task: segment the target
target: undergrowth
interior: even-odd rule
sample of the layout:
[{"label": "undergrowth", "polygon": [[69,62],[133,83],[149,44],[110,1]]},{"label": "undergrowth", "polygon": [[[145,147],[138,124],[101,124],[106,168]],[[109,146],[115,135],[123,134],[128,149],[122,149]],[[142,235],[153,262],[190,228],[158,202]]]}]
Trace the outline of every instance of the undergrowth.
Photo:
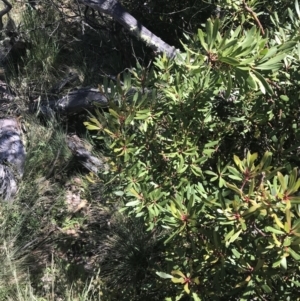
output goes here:
[{"label": "undergrowth", "polygon": [[[27,154],[23,179],[16,198],[13,203],[0,203],[0,300],[29,301],[33,300],[48,301],[73,300],[77,301],[102,300],[108,301],[123,297],[134,300],[155,300],[156,291],[148,288],[147,283],[154,275],[155,267],[160,264],[162,255],[161,242],[161,230],[146,234],[142,224],[119,213],[117,199],[114,195],[107,194],[109,184],[104,186],[105,174],[101,178],[84,170],[66,145],[66,138],[70,131],[81,135],[87,143],[93,143],[88,134],[81,133],[78,116],[66,117],[57,116],[50,121],[42,119],[37,112],[34,116],[27,114],[26,109],[29,104],[37,104],[38,108],[41,101],[56,99],[71,89],[83,86],[97,86],[102,80],[103,75],[108,74],[116,75],[128,67],[133,56],[128,54],[132,40],[121,33],[104,30],[95,30],[86,25],[82,30],[81,22],[73,22],[74,18],[61,15],[54,5],[55,1],[41,1],[43,8],[41,12],[34,11],[22,1],[13,2],[15,8],[20,4],[18,15],[19,34],[26,47],[26,52],[17,57],[10,56],[5,64],[5,71],[7,82],[16,94],[15,100],[26,129],[24,137]],[[69,83],[60,90],[56,89],[70,73],[78,75],[75,81]],[[101,149],[94,143],[95,155],[101,157]],[[116,292],[114,286],[119,288]]]},{"label": "undergrowth", "polygon": [[66,144],[66,133],[54,123],[45,125],[40,124],[37,120],[28,120],[29,127],[34,125],[35,129],[26,138],[27,159],[25,165],[24,180],[21,185],[16,200],[12,203],[1,203],[0,208],[0,220],[1,224],[0,237],[0,263],[2,268],[0,275],[0,300],[87,300],[93,288],[90,283],[95,276],[85,271],[82,263],[73,257],[83,257],[85,251],[81,248],[74,250],[78,234],[81,230],[91,217],[89,212],[94,206],[103,207],[98,203],[93,205],[89,191],[89,184],[84,175],[77,171],[74,165],[74,159]]}]

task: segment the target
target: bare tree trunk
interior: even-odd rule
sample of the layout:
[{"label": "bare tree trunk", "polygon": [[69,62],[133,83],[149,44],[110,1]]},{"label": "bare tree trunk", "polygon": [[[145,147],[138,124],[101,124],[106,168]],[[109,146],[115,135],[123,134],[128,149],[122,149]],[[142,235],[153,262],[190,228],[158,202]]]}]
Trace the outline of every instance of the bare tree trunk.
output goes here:
[{"label": "bare tree trunk", "polygon": [[169,58],[173,58],[176,54],[176,49],[163,41],[155,35],[145,27],[130,14],[126,11],[124,7],[116,0],[78,0],[82,3],[94,9],[111,16],[133,35],[142,41],[148,46],[158,53],[165,53]]}]

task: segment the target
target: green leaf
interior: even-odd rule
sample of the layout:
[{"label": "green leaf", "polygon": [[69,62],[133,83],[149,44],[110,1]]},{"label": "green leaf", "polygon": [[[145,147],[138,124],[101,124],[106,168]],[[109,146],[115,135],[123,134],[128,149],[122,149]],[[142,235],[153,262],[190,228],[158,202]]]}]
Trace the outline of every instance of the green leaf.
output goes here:
[{"label": "green leaf", "polygon": [[272,293],[272,291],[270,287],[266,284],[264,284],[263,283],[262,288],[265,292],[266,293]]},{"label": "green leaf", "polygon": [[84,124],[88,130],[100,130],[102,129],[97,126],[91,124],[87,122],[84,122]]},{"label": "green leaf", "polygon": [[212,22],[209,18],[209,20],[207,20],[206,24],[206,28],[207,40],[208,48],[209,52],[211,50],[213,45],[212,44]]},{"label": "green leaf", "polygon": [[[241,31],[242,27],[239,25],[235,30],[233,34],[232,33],[232,37],[236,38],[237,37],[238,37]],[[253,29],[254,28],[255,31],[255,28],[254,27],[251,28]]]},{"label": "green leaf", "polygon": [[292,205],[293,204],[300,204],[300,196],[291,196],[293,197],[289,197],[289,199]]},{"label": "green leaf", "polygon": [[253,74],[253,76],[258,85],[260,89],[263,94],[266,94],[266,90],[265,87],[259,79]]},{"label": "green leaf", "polygon": [[164,242],[164,244],[166,244],[172,240],[176,235],[180,233],[180,228],[179,230],[171,232],[171,234]]},{"label": "green leaf", "polygon": [[118,196],[123,196],[124,195],[124,191],[115,191],[114,194]]},{"label": "green leaf", "polygon": [[291,281],[296,287],[300,287],[300,282],[299,281],[291,280]]},{"label": "green leaf", "polygon": [[229,244],[235,241],[239,236],[242,231],[242,229],[241,229],[233,235],[231,237],[229,241]]},{"label": "green leaf", "polygon": [[216,39],[217,38],[218,30],[219,30],[220,22],[218,18],[217,18],[214,20],[213,29],[211,41],[211,47],[213,47]]},{"label": "green leaf", "polygon": [[174,283],[177,283],[175,284],[179,283],[183,284],[184,283],[184,279],[182,278],[180,278],[172,277],[171,281]]},{"label": "green leaf", "polygon": [[160,277],[164,279],[171,279],[174,277],[172,275],[162,272],[156,272],[156,274]]},{"label": "green leaf", "polygon": [[300,12],[298,0],[295,0],[295,7],[298,18],[299,20],[300,18]]},{"label": "green leaf", "polygon": [[[234,161],[237,166],[237,167],[241,168],[241,161],[238,156],[234,155],[233,157]],[[243,171],[242,169],[241,171]]]},{"label": "green leaf", "polygon": [[287,261],[285,256],[283,256],[280,262],[281,266],[286,270],[287,270]]},{"label": "green leaf", "polygon": [[276,214],[274,213],[270,215],[274,218],[274,220],[278,227],[281,227],[279,228],[284,229],[284,225],[283,224]]},{"label": "green leaf", "polygon": [[231,250],[234,255],[238,260],[242,254],[237,251],[236,249],[233,249]]},{"label": "green leaf", "polygon": [[292,172],[290,172],[289,179],[289,185],[288,189],[289,193],[296,192],[297,190],[298,189],[294,190],[295,189],[297,185],[296,184],[297,174],[298,176],[297,168],[293,168]]},{"label": "green leaf", "polygon": [[262,51],[265,51],[266,52],[264,56],[263,55],[262,59],[260,59],[258,63],[262,63],[266,61],[269,57],[273,56],[277,51],[277,47],[272,47],[268,49],[267,48]]},{"label": "green leaf", "polygon": [[289,101],[289,97],[286,95],[280,95],[280,99],[284,101]]},{"label": "green leaf", "polygon": [[263,266],[265,262],[265,260],[260,258],[257,260],[257,263],[254,269],[254,271],[258,271],[262,266],[263,268]]},{"label": "green leaf", "polygon": [[270,232],[277,234],[281,234],[284,235],[285,233],[286,232],[277,229],[270,226],[266,226],[268,227],[265,227],[265,231]]},{"label": "green leaf", "polygon": [[241,181],[242,181],[242,176],[240,172],[238,170],[231,166],[228,166],[228,168],[229,172]]},{"label": "green leaf", "polygon": [[240,176],[230,175],[229,174],[229,178],[230,178],[234,180],[242,181],[242,178]]},{"label": "green leaf", "polygon": [[207,174],[209,175],[218,176],[216,173],[208,170],[203,172]]},{"label": "green leaf", "polygon": [[256,91],[258,87],[257,88],[257,83],[254,76],[253,77],[252,73],[249,73],[248,77],[247,77],[246,81],[250,88]]},{"label": "green leaf", "polygon": [[272,264],[273,269],[274,268],[279,267],[281,263],[281,259],[277,261]]},{"label": "green leaf", "polygon": [[220,56],[219,61],[225,63],[229,65],[236,66],[240,64],[239,60],[229,57],[221,57]]},{"label": "green leaf", "polygon": [[[274,93],[272,89],[266,80],[260,73],[255,70],[253,70],[253,72],[261,83],[266,91],[270,94],[272,95]],[[263,94],[265,94],[260,84],[259,83],[260,87],[260,88]]]},{"label": "green leaf", "polygon": [[134,200],[136,201],[131,201],[127,203],[126,204],[125,206],[129,207],[139,205],[141,202],[138,200]]},{"label": "green leaf", "polygon": [[118,113],[112,109],[109,109],[109,110],[110,115],[114,116],[116,119],[120,119],[118,118],[120,117]]},{"label": "green leaf", "polygon": [[283,245],[283,247],[287,247],[290,246],[292,241],[290,237],[286,237],[284,240]]},{"label": "green leaf", "polygon": [[238,195],[242,195],[242,192],[238,187],[227,182],[226,181],[226,186],[237,193]]},{"label": "green leaf", "polygon": [[221,187],[226,186],[226,184],[225,180],[220,177],[219,180],[219,188],[223,188]]},{"label": "green leaf", "polygon": [[300,261],[300,255],[296,253],[293,249],[289,247],[288,250],[289,253],[295,260]]},{"label": "green leaf", "polygon": [[184,166],[184,159],[182,155],[180,153],[179,158],[179,164],[177,170],[178,173],[182,173],[186,170],[188,166],[186,166],[188,165]]},{"label": "green leaf", "polygon": [[185,275],[179,270],[174,270],[170,273],[173,275],[177,275],[183,278],[185,278]]},{"label": "green leaf", "polygon": [[260,164],[261,164],[261,171],[265,170],[266,169],[270,166],[272,159],[272,153],[267,151],[268,152],[265,152]]},{"label": "green leaf", "polygon": [[192,294],[194,301],[201,301],[200,297],[195,293]]},{"label": "green leaf", "polygon": [[216,145],[220,142],[217,140],[216,141],[212,141],[208,143],[205,144],[205,148],[208,148]]},{"label": "green leaf", "polygon": [[170,301],[174,301],[172,300],[177,301],[181,301],[184,295],[183,291],[182,293],[181,293],[178,295],[176,295],[175,300],[173,299]]},{"label": "green leaf", "polygon": [[247,165],[248,167],[252,167],[252,165],[256,160],[258,156],[258,153],[249,154],[251,153],[249,151],[247,154]]},{"label": "green leaf", "polygon": [[228,241],[232,236],[233,234],[234,236],[234,229],[233,229],[228,233],[227,233],[225,237],[225,241]]},{"label": "green leaf", "polygon": [[198,29],[198,34],[199,40],[204,49],[208,52],[208,46],[206,42],[205,44],[204,38],[204,34],[202,30],[200,29]]},{"label": "green leaf", "polygon": [[[92,123],[97,124],[100,122],[95,118],[93,117],[88,117],[88,118]],[[84,122],[84,124],[87,123],[89,122]]]},{"label": "green leaf", "polygon": [[188,294],[190,294],[189,283],[186,283],[184,286],[184,291]]},{"label": "green leaf", "polygon": [[230,48],[234,48],[232,47],[236,46],[237,42],[236,40],[232,40],[225,44],[226,40],[227,39],[223,39],[221,45],[220,43],[219,49],[222,50],[222,54],[225,56],[224,54],[226,53],[230,53],[232,49]]},{"label": "green leaf", "polygon": [[145,212],[140,212],[136,214],[135,217],[138,218],[145,215]]},{"label": "green leaf", "polygon": [[280,172],[277,172],[277,176],[279,180],[281,186],[284,191],[287,190],[287,184],[284,177],[283,176]]},{"label": "green leaf", "polygon": [[276,56],[264,63],[256,66],[255,65],[255,69],[264,70],[272,70],[273,72],[280,68],[280,67],[282,64],[283,63],[279,63],[286,57],[286,54],[281,54]]},{"label": "green leaf", "polygon": [[249,216],[255,212],[262,206],[260,205],[254,205],[252,206],[241,215],[244,217]]},{"label": "green leaf", "polygon": [[293,50],[297,44],[297,41],[288,41],[286,42],[285,42],[281,45],[280,46],[278,49],[278,50],[282,51],[286,51],[284,52],[286,53]]}]

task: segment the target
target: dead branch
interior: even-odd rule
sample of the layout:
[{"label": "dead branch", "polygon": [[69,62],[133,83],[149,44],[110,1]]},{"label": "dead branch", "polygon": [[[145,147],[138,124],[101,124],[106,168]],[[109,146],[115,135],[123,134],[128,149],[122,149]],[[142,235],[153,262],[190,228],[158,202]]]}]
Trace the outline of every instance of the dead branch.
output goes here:
[{"label": "dead branch", "polygon": [[249,13],[250,13],[253,18],[257,24],[260,29],[260,30],[263,36],[264,34],[265,36],[265,33],[262,25],[256,15],[254,11],[247,5],[245,0],[243,0],[243,5],[245,10]]},{"label": "dead branch", "polygon": [[126,10],[119,1],[115,0],[79,0],[79,2],[85,5],[98,11],[106,14],[112,17],[133,35],[143,42],[157,53],[164,53],[170,58],[174,58],[177,52],[177,50],[162,40],[150,31],[145,27],[128,12]]}]

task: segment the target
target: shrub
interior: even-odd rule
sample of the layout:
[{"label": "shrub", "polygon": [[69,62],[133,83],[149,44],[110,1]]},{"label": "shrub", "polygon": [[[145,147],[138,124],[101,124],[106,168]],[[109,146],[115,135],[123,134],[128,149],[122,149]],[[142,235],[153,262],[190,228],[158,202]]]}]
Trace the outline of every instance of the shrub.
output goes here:
[{"label": "shrub", "polygon": [[[290,11],[292,23],[285,31],[280,30],[278,16],[274,18],[274,28],[269,37],[263,37],[256,27],[246,29],[241,26],[225,32],[219,20],[208,20],[204,31],[199,28],[197,37],[189,38],[184,53],[179,54],[175,60],[170,61],[163,57],[157,58],[152,69],[144,69],[139,65],[129,74],[124,74],[124,85],[104,82],[103,93],[109,101],[110,107],[108,112],[97,111],[97,116],[91,116],[85,124],[88,129],[95,131],[95,137],[103,139],[111,165],[108,181],[113,182],[115,199],[123,202],[122,210],[133,217],[143,220],[149,232],[160,227],[168,229],[165,239],[164,263],[153,286],[165,278],[165,290],[170,292],[168,300],[244,300],[254,297],[264,300],[294,300],[298,294],[300,284],[299,275],[300,199],[297,194],[300,184],[295,166],[298,162],[299,128],[297,117],[299,112],[297,95],[298,83],[293,79],[298,66],[298,35],[299,23],[294,16],[300,10],[296,1],[296,13]],[[172,294],[173,285],[178,288],[177,294]]]}]

